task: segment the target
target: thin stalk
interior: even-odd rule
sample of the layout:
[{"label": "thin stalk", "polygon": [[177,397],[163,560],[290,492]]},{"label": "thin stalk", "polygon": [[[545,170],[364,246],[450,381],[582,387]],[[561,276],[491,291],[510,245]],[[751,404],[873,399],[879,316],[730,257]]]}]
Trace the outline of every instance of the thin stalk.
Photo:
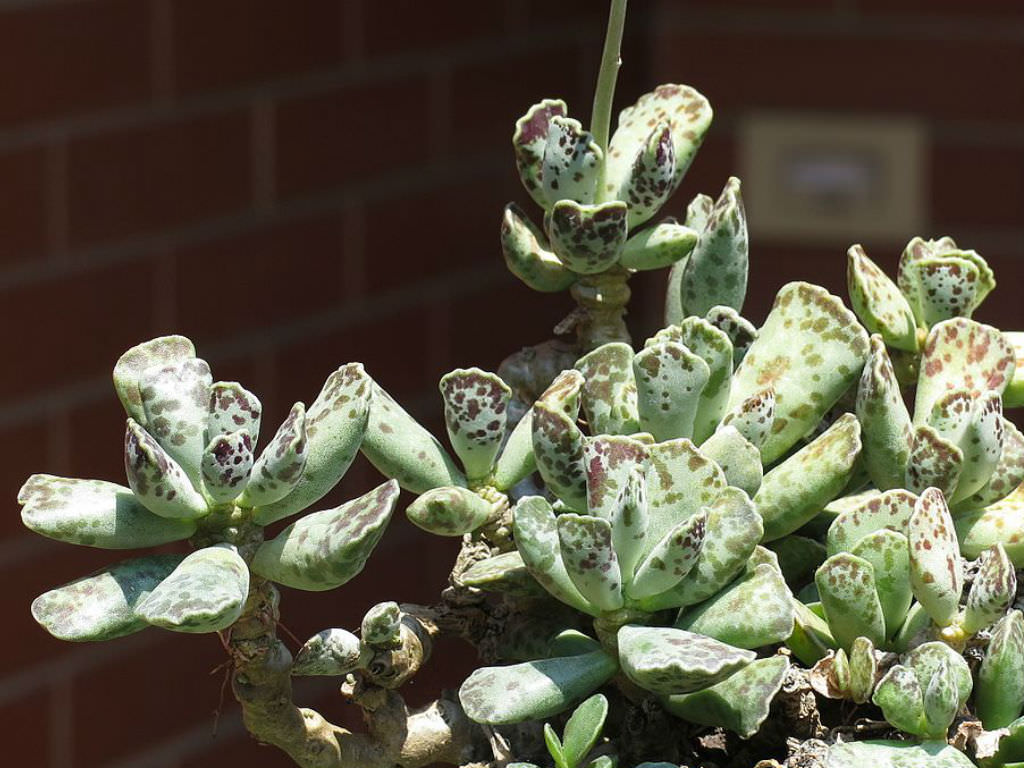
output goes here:
[{"label": "thin stalk", "polygon": [[[625,19],[627,0],[612,0],[608,24],[594,98],[591,122],[591,132],[603,152],[607,152],[610,134],[611,115],[614,93],[619,69],[621,65],[621,48]],[[603,189],[603,179],[597,189]]]}]

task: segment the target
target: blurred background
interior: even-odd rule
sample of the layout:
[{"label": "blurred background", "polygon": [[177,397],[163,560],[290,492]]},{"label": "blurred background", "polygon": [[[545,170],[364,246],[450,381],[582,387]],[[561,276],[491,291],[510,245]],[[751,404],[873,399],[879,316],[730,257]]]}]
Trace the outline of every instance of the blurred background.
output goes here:
[{"label": "blurred background", "polygon": [[[340,364],[357,359],[419,418],[442,435],[437,379],[450,368],[474,364],[491,369],[518,347],[544,340],[570,307],[568,295],[534,295],[504,271],[496,235],[504,202],[529,203],[515,174],[509,140],[515,119],[541,97],[564,97],[573,115],[587,123],[607,3],[599,0],[491,0],[482,3],[412,0],[1,0],[0,31],[0,346],[7,367],[0,379],[0,486],[7,501],[0,537],[4,626],[0,651],[0,713],[7,764],[51,768],[175,768],[289,765],[284,755],[247,739],[229,692],[212,738],[225,657],[216,639],[152,631],[98,646],[74,646],[51,639],[29,617],[32,596],[114,561],[116,554],[51,543],[22,531],[14,496],[32,471],[123,481],[123,414],[109,383],[109,370],[124,348],[156,335],[177,331],[191,337],[219,379],[242,381],[265,402],[265,433],[272,434],[294,400],[312,401],[325,377]],[[701,89],[716,109],[715,125],[667,212],[679,215],[697,191],[717,195],[730,174],[742,175],[751,223],[751,287],[745,314],[760,324],[778,286],[800,277],[845,296],[845,249],[858,240],[889,274],[911,236],[951,235],[989,260],[1001,284],[977,317],[1008,329],[1024,326],[1020,286],[1024,253],[1024,3],[1003,0],[632,0],[617,102],[622,107],[659,82],[683,82]],[[336,593],[284,593],[283,622],[302,639],[327,626],[355,627],[366,608],[381,599],[432,602],[442,587],[459,542],[430,538],[398,515],[365,572]],[[465,648],[442,646],[430,668],[406,690],[413,702],[458,684],[473,660]],[[636,278],[632,328],[639,339],[658,326],[663,273]],[[317,706],[333,720],[358,726],[329,683],[298,685],[299,703]],[[381,480],[358,461],[332,499],[360,494]]]}]

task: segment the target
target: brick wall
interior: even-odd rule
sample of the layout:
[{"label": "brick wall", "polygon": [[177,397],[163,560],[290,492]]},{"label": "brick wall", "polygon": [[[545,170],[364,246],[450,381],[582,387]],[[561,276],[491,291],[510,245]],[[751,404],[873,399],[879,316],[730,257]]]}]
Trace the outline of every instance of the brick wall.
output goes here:
[{"label": "brick wall", "polygon": [[[512,169],[508,140],[515,117],[540,96],[564,96],[575,115],[586,118],[605,4],[504,0],[474,4],[410,0],[8,0],[0,6],[0,294],[6,314],[0,339],[8,364],[0,383],[1,485],[10,501],[0,537],[6,631],[0,665],[0,720],[17,739],[6,745],[11,762],[48,768],[187,768],[221,765],[285,766],[285,758],[246,739],[229,699],[211,740],[224,656],[215,639],[152,631],[98,646],[71,646],[48,638],[27,615],[30,596],[110,562],[114,554],[53,544],[22,532],[12,497],[33,470],[120,480],[123,416],[109,383],[109,368],[124,347],[171,330],[191,335],[219,378],[241,380],[262,397],[270,430],[296,399],[311,400],[329,370],[357,359],[426,423],[440,430],[436,378],[459,364],[493,367],[512,349],[544,339],[569,306],[565,296],[535,296],[504,272],[495,242],[502,204],[524,198]],[[678,198],[717,189],[736,168],[735,123],[747,107],[920,113],[933,124],[933,229],[975,245],[996,267],[1002,283],[985,316],[1007,326],[1023,326],[1019,304],[1009,299],[1024,247],[1024,87],[1011,75],[1024,65],[1024,22],[1015,2],[960,3],[771,0],[727,3],[633,0],[620,102],[661,80],[682,80],[701,88],[716,106],[716,124]],[[440,589],[457,544],[419,534],[399,515],[363,574],[338,593],[286,593],[283,620],[302,639],[327,625],[350,626],[377,599],[430,600]],[[754,232],[751,316],[760,318],[777,285],[799,274],[841,292],[844,244],[812,248],[794,242],[759,246]],[[449,648],[407,691],[426,699],[439,684],[457,685],[468,661],[460,648]],[[325,683],[299,685],[300,698],[340,722],[356,725]],[[633,318],[640,329],[652,328],[660,303],[656,278],[639,278]],[[360,493],[379,480],[358,462],[335,497]],[[878,244],[879,260],[891,267],[901,243]]]}]

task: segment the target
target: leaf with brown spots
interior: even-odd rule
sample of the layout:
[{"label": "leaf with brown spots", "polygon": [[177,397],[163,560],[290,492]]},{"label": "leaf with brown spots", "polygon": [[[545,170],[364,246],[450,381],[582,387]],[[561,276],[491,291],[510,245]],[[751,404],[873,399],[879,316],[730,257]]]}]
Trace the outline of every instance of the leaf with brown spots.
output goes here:
[{"label": "leaf with brown spots", "polygon": [[956,445],[940,437],[932,427],[922,425],[913,429],[905,475],[904,484],[908,490],[919,493],[930,487],[938,488],[945,496],[952,496],[956,489],[963,467],[963,453]]},{"label": "leaf with brown spots", "polygon": [[129,485],[138,500],[150,511],[162,517],[186,519],[193,519],[201,517],[208,513],[207,502],[195,488],[180,466],[168,455],[154,438],[130,417],[127,421],[125,440],[125,466]]},{"label": "leaf with brown spots", "polygon": [[1024,437],[1014,424],[1004,417],[1000,420],[1003,435],[1001,452],[995,468],[984,485],[977,491],[956,505],[956,511],[979,509],[995,503],[1007,496],[1024,481]]},{"label": "leaf with brown spots", "polygon": [[702,511],[680,523],[650,549],[649,554],[635,567],[635,572],[627,577],[626,595],[632,601],[639,601],[662,594],[677,585],[694,566],[701,552],[705,537],[707,517],[706,512]]},{"label": "leaf with brown spots", "polygon": [[202,474],[200,466],[207,441],[206,437],[212,379],[209,367],[205,361],[194,357],[169,366],[157,366],[143,371],[139,380],[139,389],[144,413],[146,430],[181,468],[197,488]]},{"label": "leaf with brown spots", "polygon": [[870,337],[870,352],[858,385],[855,409],[862,428],[864,464],[869,476],[877,488],[885,490],[903,485],[910,450],[911,421],[888,353],[881,336],[875,334]]},{"label": "leaf with brown spots", "polygon": [[1011,610],[992,628],[991,637],[982,662],[977,671],[974,701],[974,711],[987,731],[1007,727],[1020,716],[1024,699],[1024,615],[1018,610]]},{"label": "leaf with brown spots", "polygon": [[576,275],[566,267],[550,249],[545,236],[516,204],[511,203],[506,206],[501,225],[501,246],[506,265],[510,272],[532,289],[542,292],[558,292],[568,288],[576,281]]},{"label": "leaf with brown spots", "polygon": [[883,528],[861,538],[850,550],[851,554],[870,562],[873,568],[875,588],[884,619],[886,639],[893,638],[904,623],[914,596],[909,582],[910,555],[908,537],[901,532]]},{"label": "leaf with brown spots", "polygon": [[547,200],[541,182],[543,160],[552,118],[567,115],[567,109],[564,101],[556,99],[546,99],[530,107],[526,114],[517,121],[512,141],[515,152],[516,163],[520,177],[525,187],[537,204],[543,207],[547,207]]},{"label": "leaf with brown spots", "polygon": [[533,598],[546,595],[546,591],[532,575],[526,566],[522,556],[518,551],[513,550],[478,561],[461,574],[458,579],[461,584],[488,592],[499,593],[517,597],[528,597]]},{"label": "leaf with brown spots", "polygon": [[744,437],[754,445],[760,448],[771,433],[775,415],[775,400],[774,389],[770,388],[757,392],[738,404],[721,419],[720,428],[732,426]]},{"label": "leaf with brown spots", "polygon": [[722,469],[728,485],[739,488],[749,495],[756,494],[763,480],[763,469],[758,448],[744,438],[734,426],[728,425],[719,430],[700,445],[701,452],[717,464]]},{"label": "leaf with brown spots", "polygon": [[612,542],[611,524],[607,520],[587,515],[567,513],[558,516],[556,522],[562,560],[567,573],[580,594],[591,604],[603,611],[615,611],[623,606],[622,575]]},{"label": "leaf with brown spots", "polygon": [[829,629],[839,646],[848,651],[857,637],[865,636],[877,646],[884,645],[886,638],[885,619],[878,596],[873,566],[869,561],[855,555],[843,552],[828,558],[816,572],[815,581]]},{"label": "leaf with brown spots", "polygon": [[1015,569],[1002,545],[997,543],[980,555],[978,570],[966,600],[966,605],[961,625],[966,632],[974,634],[990,625],[1003,616],[1016,597],[1017,585]]},{"label": "leaf with brown spots", "polygon": [[640,226],[660,210],[676,188],[676,162],[671,125],[665,121],[654,126],[635,155],[632,167],[626,175],[620,179],[616,190],[608,189],[605,197],[625,201],[629,206],[629,225],[631,229]]},{"label": "leaf with brown spots", "polygon": [[287,496],[298,483],[304,471],[307,453],[306,448],[305,410],[303,403],[299,402],[293,405],[288,415],[262,453],[253,468],[250,480],[240,502],[241,506],[256,507],[267,506]]},{"label": "leaf with brown spots", "polygon": [[989,392],[976,399],[970,416],[970,420],[960,444],[963,454],[963,465],[956,491],[950,500],[950,504],[954,506],[965,499],[982,490],[990,480],[998,467],[1003,452],[1004,432],[1001,401],[998,394]]},{"label": "leaf with brown spots", "polygon": [[733,361],[734,367],[739,365],[759,333],[757,329],[747,320],[731,307],[718,305],[709,309],[704,318],[714,326],[726,333],[730,340],[733,348]]},{"label": "leaf with brown spots", "polygon": [[583,511],[587,509],[586,469],[584,457],[584,436],[572,420],[561,411],[538,401],[532,408],[533,450],[538,470],[548,489],[572,509]]},{"label": "leaf with brown spots", "polygon": [[[687,316],[683,306],[681,293],[678,288],[681,284],[688,260],[681,260],[673,265],[667,280],[664,304],[664,322],[666,326],[678,324]],[[698,237],[705,229],[715,203],[714,199],[704,194],[697,194],[687,207],[685,226],[694,231]]]},{"label": "leaf with brown spots", "polygon": [[402,612],[398,604],[393,601],[385,601],[375,605],[368,610],[361,621],[360,630],[360,637],[364,643],[379,648],[393,648],[395,644],[400,642],[400,636],[402,620]]},{"label": "leaf with brown spots", "polygon": [[258,442],[262,417],[262,406],[258,398],[236,382],[214,382],[210,389],[209,413],[207,423],[207,440],[211,440],[215,437],[244,429],[249,432],[254,449]]},{"label": "leaf with brown spots", "polygon": [[827,550],[829,555],[852,550],[862,538],[878,530],[886,529],[905,534],[917,501],[917,495],[903,489],[893,489],[860,501],[852,507],[838,514],[829,527],[826,540]]},{"label": "leaf with brown spots", "polygon": [[648,462],[647,450],[643,443],[629,437],[618,435],[599,435],[584,439],[583,459],[586,470],[587,508],[589,513],[611,521],[617,514],[620,501],[630,475],[637,471],[643,474]]},{"label": "leaf with brown spots", "polygon": [[466,488],[450,486],[429,490],[415,499],[406,510],[407,518],[421,529],[437,535],[446,536],[460,536],[472,532],[491,519],[495,511],[492,505],[474,492]]},{"label": "leaf with brown spots", "polygon": [[649,522],[647,492],[646,467],[634,466],[623,483],[609,518],[612,530],[612,542],[623,574],[633,574],[637,564],[647,548],[647,535]]},{"label": "leaf with brown spots", "polygon": [[684,260],[689,256],[697,242],[698,233],[686,226],[681,225],[670,217],[653,226],[647,227],[627,240],[619,260],[620,265],[628,269],[644,271],[665,268]]},{"label": "leaf with brown spots", "polygon": [[211,440],[204,453],[201,466],[204,490],[215,503],[222,504],[231,501],[239,496],[245,488],[250,478],[254,462],[251,437],[245,429],[236,432],[215,437]]},{"label": "leaf with brown spots", "polygon": [[955,521],[956,530],[963,555],[969,558],[976,558],[985,550],[996,544],[1001,544],[1016,567],[1024,567],[1024,485],[1019,485],[1013,492],[1004,498],[983,508],[958,515]]},{"label": "leaf with brown spots", "polygon": [[139,381],[144,371],[153,367],[174,365],[187,360],[195,358],[195,348],[192,342],[185,337],[177,335],[156,338],[133,347],[122,354],[115,365],[113,372],[114,386],[120,400],[128,415],[144,426],[146,419],[139,390]]},{"label": "leaf with brown spots", "polygon": [[956,616],[963,587],[963,576],[959,553],[959,546],[953,522],[942,493],[937,488],[929,488],[923,492],[916,503],[914,512],[908,522],[907,537],[910,548],[910,580],[914,595],[935,623],[940,627],[948,626]]},{"label": "leaf with brown spots", "polygon": [[331,628],[323,630],[305,642],[296,654],[291,671],[292,676],[343,676],[366,666],[372,658],[372,649],[361,644],[357,636],[344,629]]},{"label": "leaf with brown spots", "polygon": [[637,352],[633,360],[633,370],[637,385],[637,405],[641,429],[649,432],[659,441],[692,437],[701,395],[709,379],[710,369],[705,361],[681,344],[670,342],[661,342]]},{"label": "leaf with brown spots", "polygon": [[546,230],[553,252],[568,269],[579,274],[595,274],[607,270],[617,262],[627,239],[627,205],[619,200],[589,205],[580,204],[570,200],[561,200],[554,204],[545,220]]},{"label": "leaf with brown spots", "polygon": [[1004,408],[1014,408],[1024,406],[1024,332],[1003,332],[1004,337],[1012,347],[1015,355],[1015,363],[1014,370],[1009,383],[1002,396]]},{"label": "leaf with brown spots", "polygon": [[287,527],[276,537],[261,544],[251,562],[252,571],[259,576],[289,587],[311,591],[324,591],[341,586],[359,573],[383,534],[393,512],[399,493],[398,482],[392,479],[363,495],[338,507],[308,514]]},{"label": "leaf with brown spots", "polygon": [[882,710],[888,722],[900,729],[925,739],[945,739],[947,731],[957,713],[969,697],[973,685],[969,667],[961,655],[942,642],[928,642],[910,651],[900,664],[893,666],[878,684],[872,699]]},{"label": "leaf with brown spots", "polygon": [[[964,317],[969,317],[995,286],[994,275],[984,259],[974,251],[960,249],[952,239],[947,237],[927,241],[915,236],[908,244],[901,255],[898,269],[897,284],[913,310],[919,326],[926,327],[951,316],[941,314],[942,301],[935,305],[931,304],[938,296],[938,292],[950,293],[943,284],[946,278],[955,278],[954,287],[956,282],[962,282],[968,274],[973,276],[968,285],[961,284],[960,297],[967,291],[970,295],[970,301],[960,307]],[[960,276],[933,274],[937,271],[942,273],[946,268],[935,269],[937,265],[955,265],[960,266]],[[923,269],[924,264],[931,267]]]},{"label": "leaf with brown spots", "polygon": [[490,474],[507,432],[508,406],[513,392],[497,375],[475,368],[454,370],[441,378],[440,389],[444,404],[445,423],[452,447],[462,462],[468,480],[475,481],[487,478]]},{"label": "leaf with brown spots", "polygon": [[553,115],[548,124],[548,132],[541,165],[541,183],[548,207],[562,200],[571,200],[578,203],[589,204],[594,202],[598,176],[604,161],[604,154],[591,133],[585,131],[577,120],[560,115]]},{"label": "leaf with brown spots", "polygon": [[582,387],[582,407],[593,434],[628,434],[639,430],[636,385],[632,364],[634,353],[630,345],[620,342],[610,342],[597,348],[580,358],[575,365],[585,381]]},{"label": "leaf with brown spots", "polygon": [[880,334],[886,345],[913,352],[917,350],[917,326],[913,312],[907,300],[896,285],[866,254],[862,246],[854,245],[848,251],[847,279],[852,308],[871,334]]}]

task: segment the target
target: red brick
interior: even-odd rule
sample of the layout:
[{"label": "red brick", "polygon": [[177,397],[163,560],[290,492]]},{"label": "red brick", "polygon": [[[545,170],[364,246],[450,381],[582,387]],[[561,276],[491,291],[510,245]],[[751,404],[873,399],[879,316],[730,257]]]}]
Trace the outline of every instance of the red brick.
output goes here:
[{"label": "red brick", "polygon": [[35,5],[21,9],[4,11],[0,17],[0,92],[5,96],[0,102],[0,125],[68,116],[144,101],[149,94],[150,64],[148,49],[150,4],[136,0],[93,0],[89,2]]},{"label": "red brick", "polygon": [[833,37],[814,32],[806,34],[704,32],[680,22],[673,28],[664,28],[653,41],[653,81],[673,80],[680,77],[706,95],[717,112],[724,113],[763,108],[819,109],[870,112],[911,112],[941,119],[990,119],[1017,118],[1024,114],[1024,82],[993,77],[994,72],[1024,70],[1024,44],[999,40],[967,39],[956,42],[956,56],[949,56],[949,44],[937,44],[932,40],[908,40],[901,37]]},{"label": "red brick", "polygon": [[301,196],[350,185],[381,173],[405,170],[423,163],[429,155],[429,138],[430,106],[427,80],[423,76],[344,87],[283,101],[276,107],[276,143],[277,191],[282,198]]},{"label": "red brick", "polygon": [[66,474],[74,477],[95,478],[126,485],[123,450],[126,414],[111,385],[109,392],[102,399],[72,408],[67,414],[70,464]]},{"label": "red brick", "polygon": [[4,750],[6,761],[13,765],[32,765],[39,766],[48,765],[48,757],[50,749],[49,740],[50,694],[44,689],[0,705],[0,722],[4,722],[4,730],[13,737],[6,739]]},{"label": "red brick", "polygon": [[0,267],[26,262],[44,252],[46,246],[47,210],[46,150],[41,147],[32,147],[27,149],[0,154],[0,175],[5,181],[0,193],[0,230],[4,235],[0,242]]},{"label": "red brick", "polygon": [[250,200],[249,125],[246,113],[235,111],[153,123],[73,140],[68,148],[69,196],[69,235],[72,246],[83,246],[234,213],[246,208]]},{"label": "red brick", "polygon": [[455,46],[480,43],[482,39],[500,39],[505,35],[506,2],[495,0],[470,7],[457,3],[426,3],[421,0],[391,0],[385,3],[374,0],[361,0],[362,9],[364,49],[369,57],[398,53],[404,54],[434,48],[450,49]]},{"label": "red brick", "polygon": [[932,146],[931,167],[932,219],[935,230],[953,230],[960,227],[975,229],[986,227],[1021,227],[1021,213],[1024,209],[1024,148],[975,145],[954,145],[937,143]]},{"label": "red brick", "polygon": [[240,334],[248,334],[306,317],[336,306],[343,296],[344,259],[341,213],[328,214],[268,224],[240,234],[180,249],[174,255],[177,265],[177,324],[180,331],[199,343],[229,339]]},{"label": "red brick", "polygon": [[335,67],[343,58],[342,41],[344,4],[335,0],[174,0],[173,10],[175,89],[182,93],[234,87]]},{"label": "red brick", "polygon": [[[48,471],[48,427],[46,421],[41,420],[0,429],[0,444],[6,446],[4,459],[0,468],[0,486],[7,499],[13,500],[22,483],[33,473]],[[0,526],[0,541],[7,541],[9,536],[22,536],[25,531],[20,521],[20,517],[14,514],[8,514],[3,517],[3,522]]]},{"label": "red brick", "polygon": [[0,328],[0,345],[13,363],[12,373],[0,379],[0,398],[37,395],[46,390],[66,387],[80,380],[94,377],[107,379],[116,360],[125,349],[149,337],[153,327],[151,302],[153,277],[153,266],[143,260],[74,272],[9,289],[2,298],[9,321]]}]

